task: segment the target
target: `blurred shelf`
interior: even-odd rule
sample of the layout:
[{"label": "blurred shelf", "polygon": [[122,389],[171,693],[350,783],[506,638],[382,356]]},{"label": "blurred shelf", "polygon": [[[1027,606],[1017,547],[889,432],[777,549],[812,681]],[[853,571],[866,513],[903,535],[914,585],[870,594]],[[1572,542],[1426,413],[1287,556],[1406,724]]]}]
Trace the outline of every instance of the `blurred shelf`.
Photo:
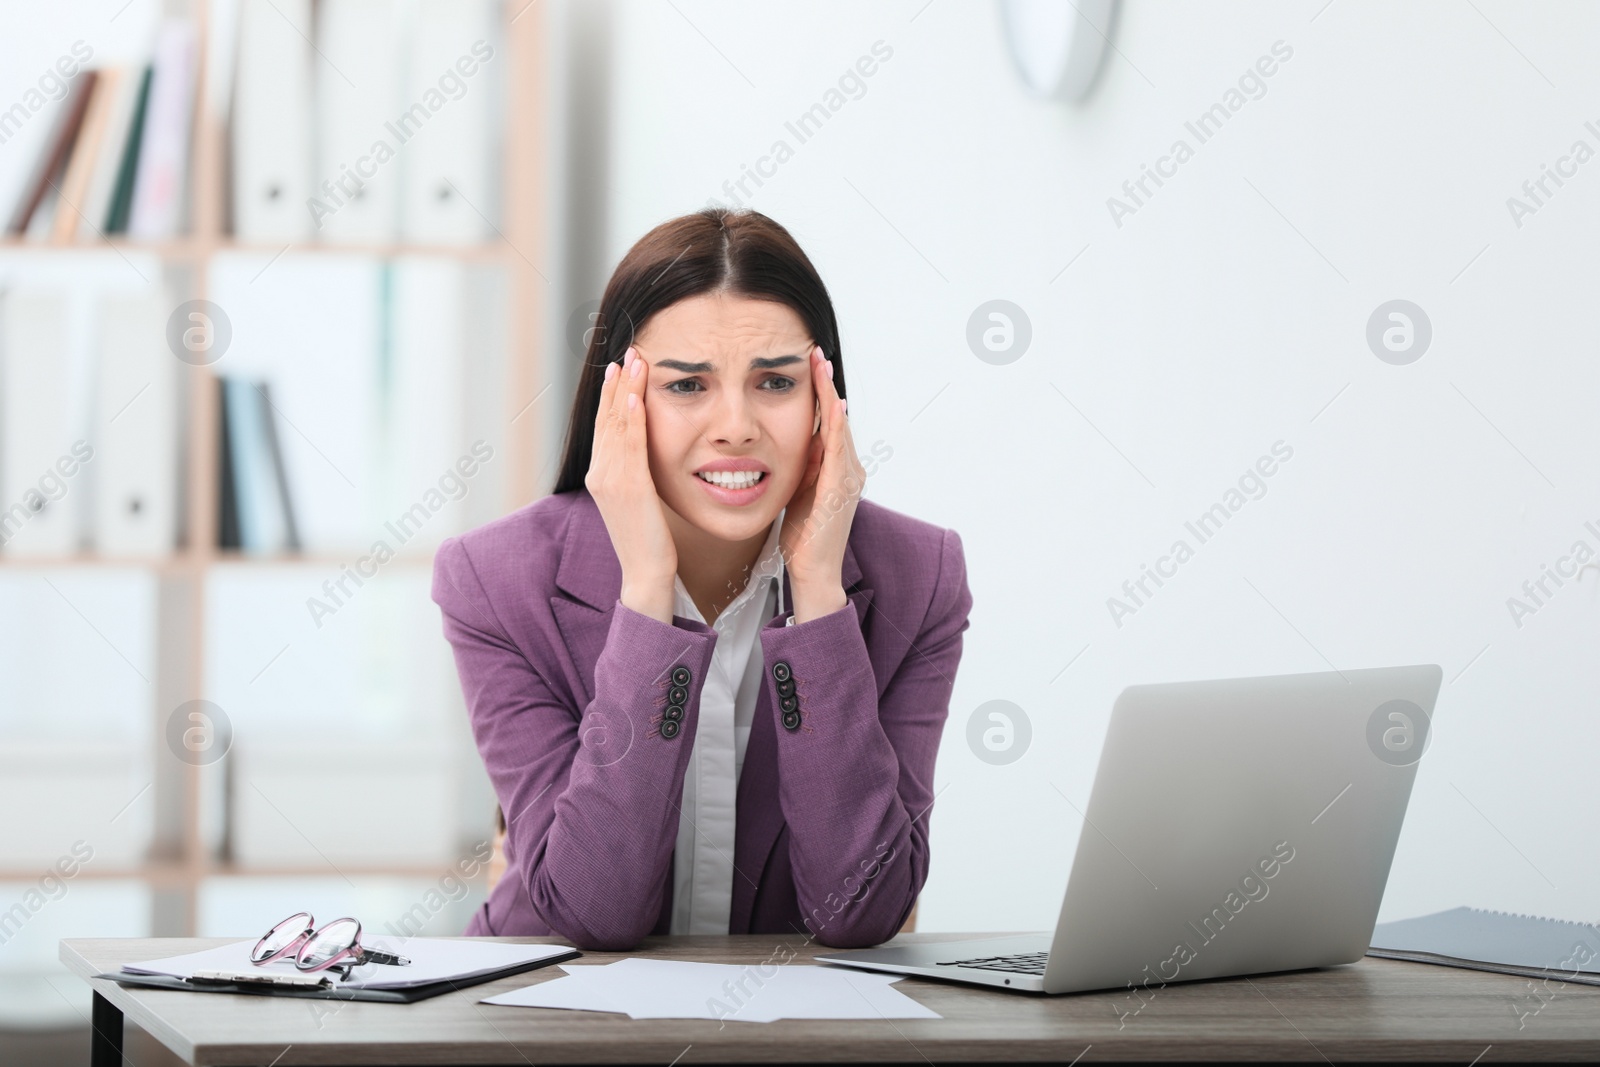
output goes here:
[{"label": "blurred shelf", "polygon": [[194,566],[194,562],[184,553],[162,556],[131,556],[127,557],[105,556],[92,553],[30,556],[0,553],[0,569],[60,569],[90,567],[168,570],[179,570]]},{"label": "blurred shelf", "polygon": [[[426,258],[480,267],[483,274],[498,273],[506,315],[501,398],[509,424],[504,496],[511,509],[537,497],[544,456],[536,419],[520,417],[539,388],[549,280],[537,265],[546,259],[547,180],[552,172],[546,152],[545,16],[520,0],[498,4],[508,69],[499,110],[501,214],[493,239],[469,245],[411,243],[403,239],[345,245],[238,240],[229,232],[228,115],[215,112],[209,92],[196,96],[186,191],[190,198],[187,232],[163,240],[141,241],[119,235],[55,242],[0,235],[0,255],[37,271],[57,254],[152,259],[191,299],[207,299],[215,281],[213,268],[221,257],[247,256],[271,263],[282,257]],[[371,546],[264,556],[217,549],[220,415],[215,369],[197,368],[182,374],[185,457],[180,490],[186,509],[179,536],[188,547],[155,556],[108,555],[92,551],[35,556],[0,553],[0,575],[78,568],[130,569],[158,576],[153,709],[173,708],[208,692],[209,598],[207,580],[223,569],[319,567],[330,577],[358,564]],[[447,873],[459,874],[459,861],[393,864],[219,864],[210,858],[202,830],[205,799],[200,765],[164,761],[156,783],[174,823],[163,830],[175,851],[150,862],[112,861],[82,866],[74,877],[102,882],[132,881],[172,897],[153,906],[152,929],[159,936],[196,933],[201,889],[207,879],[346,877],[435,880]],[[215,10],[235,6],[218,0],[180,0],[167,8],[187,10],[194,23],[199,71],[206,72],[219,39]],[[0,881],[36,884],[51,868],[10,859],[0,866]],[[382,566],[409,570],[431,567],[435,550],[417,543]],[[157,747],[166,716],[157,713],[149,719],[151,748]]]},{"label": "blurred shelf", "polygon": [[[208,553],[179,552],[168,556],[106,556],[90,553],[67,555],[16,556],[0,553],[0,569],[65,569],[90,567],[140,569],[163,571],[178,571],[220,566],[247,567],[340,566],[352,564],[368,553],[365,549],[353,548],[344,553],[328,551],[296,554],[252,555],[233,550],[219,550]],[[420,567],[433,565],[434,553],[412,553],[395,555],[381,566]]]},{"label": "blurred shelf", "polygon": [[208,251],[195,241],[183,238],[151,242],[116,239],[62,243],[32,240],[13,236],[0,238],[0,251],[33,253],[42,252],[74,253],[109,252],[152,254],[172,258],[193,258]]},{"label": "blurred shelf", "polygon": [[[80,866],[71,880],[116,881],[140,881],[155,885],[185,885],[202,878],[360,878],[435,879],[447,873],[469,883],[482,881],[482,873],[469,877],[461,873],[458,860],[441,859],[437,864],[345,864],[336,868],[330,865],[296,864],[229,865],[209,864],[194,868],[178,863],[161,863],[132,867],[95,867],[91,864]],[[53,868],[50,863],[42,863],[35,867],[0,870],[0,883],[15,882],[36,883]],[[480,865],[481,871],[486,872],[486,865]]]},{"label": "blurred shelf", "polygon": [[[274,567],[279,566],[329,565],[338,566],[352,564],[370,554],[370,548],[352,548],[342,553],[333,551],[269,555],[252,555],[233,550],[220,550],[204,559],[205,563],[213,565]],[[392,556],[382,567],[397,565],[404,567],[431,566],[435,555],[431,551],[427,553],[405,553]]]},{"label": "blurred shelf", "polygon": [[0,252],[47,252],[70,253],[105,252],[151,254],[170,259],[198,259],[221,254],[264,255],[357,255],[387,258],[406,256],[434,257],[470,261],[496,262],[518,253],[508,242],[501,241],[470,245],[384,243],[339,245],[307,243],[303,244],[289,243],[278,245],[235,241],[225,237],[213,243],[192,239],[147,242],[118,239],[64,243],[43,242],[14,237],[0,238]]},{"label": "blurred shelf", "polygon": [[[343,864],[336,869],[330,865],[212,865],[202,869],[201,876],[214,878],[317,877],[377,877],[435,879],[448,872],[469,882],[481,881],[480,875],[467,878],[460,874],[459,866],[460,860],[442,859],[437,864],[422,864],[410,863],[402,865],[362,864]],[[486,871],[486,865],[479,866]]]},{"label": "blurred shelf", "polygon": [[494,242],[478,245],[429,245],[389,243],[338,245],[289,243],[278,245],[251,243],[238,243],[226,239],[214,247],[218,254],[301,255],[361,255],[387,258],[405,256],[427,256],[474,261],[498,261],[515,252],[507,242]]}]

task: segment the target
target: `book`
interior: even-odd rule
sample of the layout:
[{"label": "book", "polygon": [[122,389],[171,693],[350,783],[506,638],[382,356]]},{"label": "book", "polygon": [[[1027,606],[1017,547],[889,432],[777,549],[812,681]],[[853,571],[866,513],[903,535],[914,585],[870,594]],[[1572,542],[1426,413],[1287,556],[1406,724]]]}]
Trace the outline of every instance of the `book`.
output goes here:
[{"label": "book", "polygon": [[85,70],[71,81],[54,125],[7,226],[7,234],[20,236],[30,232],[30,228],[46,199],[57,187],[57,181],[65,167],[89,104],[97,74],[95,70]]},{"label": "book", "polygon": [[270,383],[265,381],[259,384],[257,396],[261,409],[261,420],[283,534],[282,548],[287,551],[300,551],[303,547],[299,534],[277,424],[278,420],[276,406],[273,402]]},{"label": "book", "polygon": [[240,525],[231,446],[232,428],[230,424],[227,399],[228,386],[226,377],[218,376],[216,380],[218,419],[218,462],[217,467],[219,487],[217,524],[219,549],[239,549],[241,545]]},{"label": "book", "polygon": [[1495,972],[1534,978],[1552,978],[1567,982],[1600,985],[1600,925],[1467,907],[1459,907],[1411,919],[1376,924],[1367,955]]},{"label": "book", "polygon": [[131,209],[135,179],[142,147],[154,70],[153,65],[146,65],[139,80],[133,107],[105,217],[104,229],[107,234],[126,234]]},{"label": "book", "polygon": [[190,136],[196,87],[197,44],[194,26],[185,19],[170,19],[162,24],[156,43],[153,76],[128,225],[129,236],[143,240],[159,240],[177,234],[183,219]]},{"label": "book", "polygon": [[144,80],[144,69],[140,67],[119,69],[115,93],[109,107],[99,149],[96,155],[92,177],[81,204],[77,235],[80,241],[92,241],[105,233],[104,229],[117,186],[117,181]]},{"label": "book", "polygon": [[51,240],[57,243],[70,243],[87,216],[86,209],[90,184],[95,174],[97,161],[103,149],[106,128],[121,85],[122,71],[109,68],[96,71],[83,118],[76,135],[73,147],[57,193],[59,201],[51,232]]},{"label": "book", "polygon": [[229,430],[228,451],[230,458],[241,548],[248,553],[261,553],[267,550],[262,503],[257,478],[260,438],[258,419],[259,408],[252,399],[252,383],[239,378],[224,376],[224,401]]},{"label": "book", "polygon": [[290,501],[287,474],[283,468],[273,406],[266,381],[225,376],[224,400],[228,430],[227,450],[232,476],[232,503],[237,519],[240,547],[251,554],[269,554],[300,549],[300,541]]}]

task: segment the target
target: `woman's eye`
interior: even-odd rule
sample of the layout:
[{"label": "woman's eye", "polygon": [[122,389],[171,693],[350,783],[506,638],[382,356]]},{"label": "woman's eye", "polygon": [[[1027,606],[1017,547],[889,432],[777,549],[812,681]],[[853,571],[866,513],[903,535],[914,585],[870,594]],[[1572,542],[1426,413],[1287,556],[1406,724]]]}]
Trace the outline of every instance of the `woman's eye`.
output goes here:
[{"label": "woman's eye", "polygon": [[[693,378],[687,378],[668,383],[662,388],[669,393],[682,396],[692,395],[703,390],[698,380]],[[794,379],[780,375],[764,379],[760,387],[768,391],[779,393],[785,393],[793,390],[797,384]]]}]

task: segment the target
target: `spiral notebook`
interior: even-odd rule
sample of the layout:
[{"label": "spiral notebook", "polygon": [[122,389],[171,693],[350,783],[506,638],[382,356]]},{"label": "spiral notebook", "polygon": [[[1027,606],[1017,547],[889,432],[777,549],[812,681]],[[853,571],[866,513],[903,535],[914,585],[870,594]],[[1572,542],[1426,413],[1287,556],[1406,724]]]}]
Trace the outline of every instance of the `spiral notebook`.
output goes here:
[{"label": "spiral notebook", "polygon": [[1367,955],[1489,971],[1534,978],[1551,978],[1566,982],[1600,985],[1600,925],[1465,907],[1460,907],[1411,919],[1376,924]]}]

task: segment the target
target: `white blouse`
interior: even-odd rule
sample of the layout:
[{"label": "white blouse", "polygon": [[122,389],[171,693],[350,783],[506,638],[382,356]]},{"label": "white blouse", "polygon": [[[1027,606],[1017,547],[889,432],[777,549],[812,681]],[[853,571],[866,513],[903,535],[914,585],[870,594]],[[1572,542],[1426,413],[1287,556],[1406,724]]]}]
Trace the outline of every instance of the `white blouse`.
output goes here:
[{"label": "white blouse", "polygon": [[[744,589],[710,624],[718,636],[701,689],[696,733],[685,777],[676,845],[672,915],[669,929],[672,934],[728,934],[730,921],[736,822],[736,792],[765,667],[758,632],[774,614],[774,602],[781,615],[783,560],[779,545],[784,514],[780,512]],[[675,578],[675,614],[704,623],[703,617],[680,578]]]}]

